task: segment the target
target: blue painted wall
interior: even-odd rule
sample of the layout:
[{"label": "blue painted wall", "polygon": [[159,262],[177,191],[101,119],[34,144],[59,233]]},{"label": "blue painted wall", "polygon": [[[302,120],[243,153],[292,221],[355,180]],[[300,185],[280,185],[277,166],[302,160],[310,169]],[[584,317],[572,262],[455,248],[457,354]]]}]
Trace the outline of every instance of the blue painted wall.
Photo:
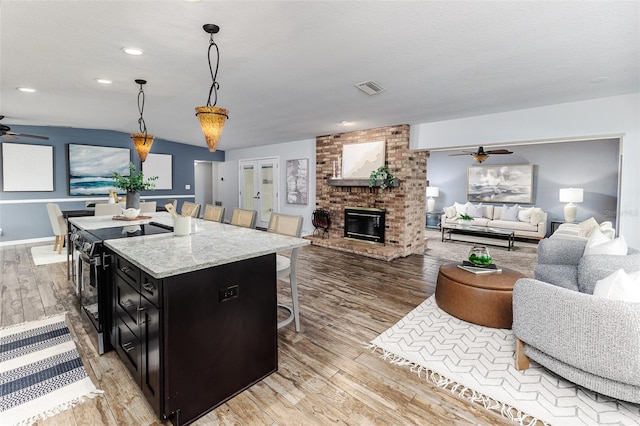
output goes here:
[{"label": "blue painted wall", "polygon": [[[130,148],[130,158],[140,171],[141,163],[128,133],[100,130],[39,126],[21,126],[11,125],[12,131],[38,135],[49,136],[49,140],[22,138],[13,141],[3,138],[2,142],[53,146],[54,166],[54,191],[40,192],[0,192],[0,225],[3,234],[0,238],[0,244],[17,240],[39,239],[52,236],[52,230],[46,210],[46,203],[53,202],[58,203],[62,210],[83,209],[87,200],[106,199],[106,196],[85,197],[69,196],[68,185],[67,144],[78,144]],[[224,151],[209,152],[203,139],[202,147],[182,144],[156,138],[151,149],[151,153],[171,154],[173,161],[173,190],[144,191],[140,197],[157,200],[160,205],[170,198],[179,198],[179,206],[182,201],[194,201],[194,161],[199,160],[224,162],[225,158]],[[184,185],[190,185],[190,189],[186,190]]]},{"label": "blue painted wall", "polygon": [[577,222],[593,217],[599,222],[610,221],[616,226],[616,215],[618,200],[620,149],[619,139],[596,140],[509,146],[513,154],[490,156],[488,160],[481,164],[475,163],[470,156],[449,156],[453,151],[432,152],[427,163],[427,177],[429,185],[439,187],[440,194],[435,203],[436,211],[442,211],[443,207],[453,205],[455,201],[463,203],[467,201],[467,171],[469,166],[512,164],[533,164],[533,205],[540,207],[548,213],[548,227],[551,221],[564,221],[564,204],[559,201],[559,189],[569,187],[584,188],[584,202],[577,204]]}]

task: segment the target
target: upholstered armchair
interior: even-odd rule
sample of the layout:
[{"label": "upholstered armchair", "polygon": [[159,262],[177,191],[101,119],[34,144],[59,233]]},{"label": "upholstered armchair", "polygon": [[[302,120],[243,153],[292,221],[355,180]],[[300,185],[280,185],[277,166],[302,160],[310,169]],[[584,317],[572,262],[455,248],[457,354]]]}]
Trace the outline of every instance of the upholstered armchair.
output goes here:
[{"label": "upholstered armchair", "polygon": [[516,281],[513,293],[513,331],[516,338],[516,368],[527,369],[530,358],[559,375],[581,386],[611,397],[640,404],[640,304],[592,296],[597,281],[608,276],[619,269],[631,272],[640,270],[640,251],[629,247],[627,255],[583,255],[586,241],[555,239],[544,239],[538,245],[538,263],[534,272],[535,279],[526,278]]}]

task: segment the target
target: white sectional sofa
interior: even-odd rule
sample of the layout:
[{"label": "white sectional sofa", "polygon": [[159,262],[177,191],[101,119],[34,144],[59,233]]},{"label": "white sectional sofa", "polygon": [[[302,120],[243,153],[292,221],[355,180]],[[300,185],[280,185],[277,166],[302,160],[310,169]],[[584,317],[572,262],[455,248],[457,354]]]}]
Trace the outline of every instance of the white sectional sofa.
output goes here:
[{"label": "white sectional sofa", "polygon": [[615,229],[614,229],[611,221],[605,221],[599,224],[595,220],[593,217],[580,223],[564,223],[559,226],[550,237],[556,239],[585,240],[600,237],[600,233],[612,241],[615,237]]},{"label": "white sectional sofa", "polygon": [[543,239],[547,231],[547,213],[540,208],[531,206],[507,205],[474,204],[470,203],[462,204],[456,202],[453,206],[445,207],[441,222],[442,228],[449,228],[457,226],[459,222],[458,217],[462,214],[468,214],[474,218],[468,225],[513,230],[515,237],[534,239]]}]

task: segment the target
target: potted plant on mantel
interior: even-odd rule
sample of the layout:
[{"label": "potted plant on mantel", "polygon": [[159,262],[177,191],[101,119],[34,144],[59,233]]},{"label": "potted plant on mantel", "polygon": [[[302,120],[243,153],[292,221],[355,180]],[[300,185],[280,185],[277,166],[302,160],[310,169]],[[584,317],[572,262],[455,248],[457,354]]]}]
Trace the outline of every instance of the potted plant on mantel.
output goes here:
[{"label": "potted plant on mantel", "polygon": [[377,183],[377,181],[380,181],[379,188],[379,192],[383,193],[384,189],[391,185],[396,180],[392,173],[386,165],[382,165],[378,169],[371,172],[369,180],[369,187],[374,187]]},{"label": "potted plant on mantel", "polygon": [[130,176],[124,176],[116,172],[113,173],[112,177],[114,180],[114,187],[127,191],[126,200],[126,209],[130,208],[139,209],[140,200],[140,196],[139,192],[145,190],[155,190],[155,185],[154,181],[159,178],[156,176],[150,177],[145,181],[142,171],[137,174],[135,165],[130,161],[129,166]]}]

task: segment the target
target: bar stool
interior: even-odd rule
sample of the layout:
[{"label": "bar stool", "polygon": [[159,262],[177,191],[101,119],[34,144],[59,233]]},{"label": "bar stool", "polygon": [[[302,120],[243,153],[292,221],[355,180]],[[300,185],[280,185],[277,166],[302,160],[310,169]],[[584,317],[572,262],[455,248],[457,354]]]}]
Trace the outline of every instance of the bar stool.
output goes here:
[{"label": "bar stool", "polygon": [[219,222],[223,222],[224,217],[225,213],[225,206],[217,206],[210,204],[206,204],[204,212],[203,219],[211,221]]},{"label": "bar stool", "polygon": [[254,210],[235,208],[233,211],[231,220],[229,224],[250,228],[255,228],[255,224],[257,216],[257,212]]},{"label": "bar stool", "polygon": [[[291,289],[292,307],[287,306],[279,303],[278,308],[286,309],[289,313],[289,317],[278,323],[278,329],[287,325],[294,320],[296,333],[300,331],[299,309],[298,298],[296,270],[297,257],[299,248],[293,248],[288,258],[278,253],[276,256],[277,278],[279,280],[289,277],[289,280]],[[299,215],[287,215],[279,213],[271,213],[270,219],[267,231],[289,236],[300,237],[303,221],[303,217]]]}]

